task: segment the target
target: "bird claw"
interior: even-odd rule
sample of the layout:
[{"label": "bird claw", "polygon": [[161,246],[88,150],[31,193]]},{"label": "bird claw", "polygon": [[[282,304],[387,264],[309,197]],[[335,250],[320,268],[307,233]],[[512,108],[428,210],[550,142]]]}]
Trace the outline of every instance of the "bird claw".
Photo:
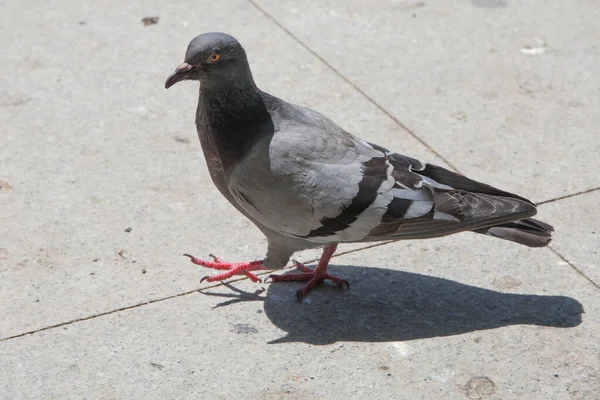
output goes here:
[{"label": "bird claw", "polygon": [[220,281],[231,277],[234,275],[244,275],[250,279],[253,283],[262,283],[262,280],[250,272],[251,271],[265,268],[261,261],[256,261],[237,263],[228,263],[215,256],[212,254],[208,255],[215,261],[206,261],[196,258],[191,255],[186,253],[184,256],[189,257],[192,263],[204,267],[224,271],[226,271],[220,274],[212,276],[204,276],[200,281],[201,284],[205,280],[209,282]]},{"label": "bird claw", "polygon": [[338,286],[340,289],[344,289],[344,285],[348,291],[350,289],[350,285],[348,281],[344,279],[338,278],[338,277],[327,274],[324,279],[328,279]]},{"label": "bird claw", "polygon": [[224,261],[218,257],[211,253],[210,252],[209,257],[211,257],[212,258],[214,262],[219,263],[224,263]]},{"label": "bird claw", "polygon": [[329,274],[323,271],[319,271],[317,268],[313,269],[310,268],[297,261],[293,260],[294,266],[302,272],[300,273],[296,273],[280,275],[270,275],[264,280],[271,279],[273,283],[282,282],[297,281],[306,282],[302,288],[296,292],[297,299],[300,300],[314,288],[325,280],[330,280],[340,288],[344,290],[344,286],[348,289],[350,289],[350,285],[348,281]]}]

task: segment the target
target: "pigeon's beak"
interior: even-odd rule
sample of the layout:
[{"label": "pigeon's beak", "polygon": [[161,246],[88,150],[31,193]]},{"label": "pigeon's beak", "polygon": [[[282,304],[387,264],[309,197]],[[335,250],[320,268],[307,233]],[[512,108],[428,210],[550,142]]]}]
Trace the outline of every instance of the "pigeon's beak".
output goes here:
[{"label": "pigeon's beak", "polygon": [[195,70],[193,66],[189,64],[184,62],[176,68],[176,69],[168,78],[165,83],[165,88],[168,89],[176,83],[183,80],[187,79],[192,71]]}]

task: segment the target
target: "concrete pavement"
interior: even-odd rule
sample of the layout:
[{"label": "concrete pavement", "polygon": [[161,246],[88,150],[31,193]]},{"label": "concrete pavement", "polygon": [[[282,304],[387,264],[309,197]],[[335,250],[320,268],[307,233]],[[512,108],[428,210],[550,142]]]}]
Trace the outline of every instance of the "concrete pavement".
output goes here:
[{"label": "concrete pavement", "polygon": [[[154,1],[90,3],[65,0],[50,3],[29,0],[7,4],[0,12],[1,76],[0,116],[3,126],[0,141],[0,399],[346,399],[597,399],[600,392],[600,211],[600,135],[600,82],[593,73],[600,61],[598,46],[600,9],[590,2],[464,0],[416,2],[273,1],[181,2],[169,5]],[[532,249],[468,233],[440,239],[368,246],[362,244],[342,246],[331,268],[352,282],[350,292],[326,286],[311,293],[301,304],[295,301],[296,284],[257,285],[242,279],[212,286],[197,283],[204,272],[190,265],[181,253],[205,256],[211,252],[231,261],[263,257],[266,240],[224,200],[210,182],[193,124],[197,90],[192,82],[164,91],[164,80],[181,61],[189,39],[211,29],[232,33],[245,45],[258,86],[274,95],[321,111],[352,132],[403,153],[434,162],[541,202],[539,218],[556,225],[556,238],[548,248]],[[302,261],[315,260],[319,252],[307,251],[296,256]],[[158,24],[144,25],[141,19],[158,15]]]}]

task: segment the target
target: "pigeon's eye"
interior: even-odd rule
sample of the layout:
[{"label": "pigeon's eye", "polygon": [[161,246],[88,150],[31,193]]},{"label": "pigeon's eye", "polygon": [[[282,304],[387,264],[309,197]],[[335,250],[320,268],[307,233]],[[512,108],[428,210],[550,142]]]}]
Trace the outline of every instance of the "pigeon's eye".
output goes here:
[{"label": "pigeon's eye", "polygon": [[213,53],[209,56],[208,61],[208,62],[213,63],[215,63],[219,61],[221,57],[219,53]]}]

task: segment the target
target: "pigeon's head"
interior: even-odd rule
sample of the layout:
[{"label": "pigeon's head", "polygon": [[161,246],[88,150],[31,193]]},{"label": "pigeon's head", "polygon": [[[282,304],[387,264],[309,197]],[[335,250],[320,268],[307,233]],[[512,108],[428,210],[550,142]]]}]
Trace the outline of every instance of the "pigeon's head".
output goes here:
[{"label": "pigeon's head", "polygon": [[224,33],[211,32],[199,35],[191,41],[187,49],[184,62],[170,75],[165,83],[167,89],[176,83],[185,80],[197,80],[205,84],[214,84],[218,85],[249,80],[248,84],[253,82],[245,51],[238,41],[233,37]]}]

